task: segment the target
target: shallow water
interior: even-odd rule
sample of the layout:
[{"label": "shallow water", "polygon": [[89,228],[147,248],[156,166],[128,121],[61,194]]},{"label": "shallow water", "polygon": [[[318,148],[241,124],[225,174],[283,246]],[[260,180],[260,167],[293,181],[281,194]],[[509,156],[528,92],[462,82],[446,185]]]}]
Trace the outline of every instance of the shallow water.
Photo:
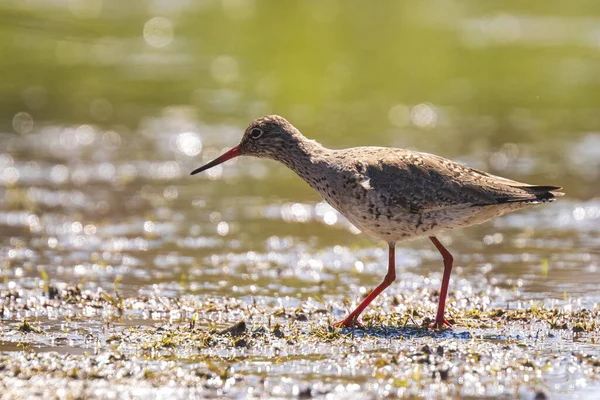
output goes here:
[{"label": "shallow water", "polygon": [[[473,3],[436,2],[421,2],[410,11],[394,2],[384,2],[376,12],[358,4],[311,2],[307,5],[244,1],[156,3],[137,9],[113,2],[73,2],[68,5],[33,2],[0,5],[0,32],[3,76],[0,133],[0,371],[1,398],[92,395],[104,398],[218,396],[324,397],[391,396],[532,398],[539,391],[556,398],[593,398],[600,393],[600,184],[600,126],[594,58],[598,46],[593,9],[524,9],[522,4],[501,10]],[[368,330],[327,332],[327,324],[342,317],[386,274],[386,246],[361,234],[285,167],[266,160],[238,159],[191,178],[190,171],[236,144],[249,120],[271,111],[286,115],[303,133],[330,147],[373,145],[406,147],[439,154],[500,175],[531,183],[563,185],[567,196],[554,203],[524,210],[481,225],[440,235],[457,260],[451,281],[449,310],[456,328],[442,333],[427,332],[419,326],[434,314],[442,268],[440,257],[427,239],[400,243],[397,249],[398,279],[367,312]],[[214,332],[244,319],[249,327],[240,338]],[[517,313],[510,318],[490,314],[496,309]],[[26,319],[35,331],[23,332]],[[283,338],[272,330],[280,322]]]}]

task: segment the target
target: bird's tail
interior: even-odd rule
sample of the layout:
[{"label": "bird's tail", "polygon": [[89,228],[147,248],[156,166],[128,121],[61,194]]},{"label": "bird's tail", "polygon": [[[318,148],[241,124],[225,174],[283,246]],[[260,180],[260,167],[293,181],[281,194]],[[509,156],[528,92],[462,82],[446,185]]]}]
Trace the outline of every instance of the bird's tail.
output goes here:
[{"label": "bird's tail", "polygon": [[539,202],[544,202],[553,201],[557,197],[564,196],[564,193],[559,191],[563,189],[562,187],[556,186],[519,186],[518,188],[530,193],[535,196],[528,201]]}]

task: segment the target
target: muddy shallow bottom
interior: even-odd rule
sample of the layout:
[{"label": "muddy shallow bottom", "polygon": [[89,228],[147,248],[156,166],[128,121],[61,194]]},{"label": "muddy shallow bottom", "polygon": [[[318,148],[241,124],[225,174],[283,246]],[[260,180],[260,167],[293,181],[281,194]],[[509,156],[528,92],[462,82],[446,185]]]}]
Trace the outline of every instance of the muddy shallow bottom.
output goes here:
[{"label": "muddy shallow bottom", "polygon": [[[309,299],[290,306],[282,305],[281,299],[258,297],[231,298],[189,295],[165,297],[157,287],[155,294],[127,297],[113,293],[55,282],[49,285],[40,279],[31,279],[22,285],[11,282],[0,290],[2,316],[0,368],[0,391],[5,399],[21,397],[55,398],[154,398],[259,397],[264,395],[277,398],[322,397],[330,398],[400,396],[436,398],[454,397],[523,398],[593,398],[600,395],[600,310],[597,304],[588,309],[572,301],[520,302],[512,289],[489,288],[483,292],[471,291],[464,281],[460,289],[469,293],[469,305],[459,305],[460,292],[450,301],[449,314],[454,329],[435,331],[425,328],[435,307],[437,292],[422,285],[425,279],[414,282],[414,292],[384,296],[364,317],[365,328],[339,330],[329,327],[333,317],[343,316],[349,305],[339,301]],[[504,310],[490,306],[498,300],[505,304]]]}]

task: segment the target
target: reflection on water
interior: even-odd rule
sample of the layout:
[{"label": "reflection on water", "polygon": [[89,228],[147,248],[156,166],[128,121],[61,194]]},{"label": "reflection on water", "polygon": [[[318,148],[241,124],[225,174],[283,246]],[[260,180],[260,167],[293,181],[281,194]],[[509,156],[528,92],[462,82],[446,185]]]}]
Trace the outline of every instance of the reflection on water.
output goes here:
[{"label": "reflection on water", "polygon": [[[85,276],[103,277],[109,281],[119,274],[125,274],[124,284],[136,288],[139,283],[134,277],[150,280],[177,279],[182,272],[200,276],[212,265],[228,264],[229,274],[236,275],[236,265],[262,264],[302,279],[302,265],[318,265],[320,269],[347,269],[360,262],[359,272],[373,273],[372,281],[377,281],[384,253],[326,203],[318,200],[301,181],[270,161],[242,159],[226,164],[211,175],[188,177],[190,169],[238,140],[243,127],[213,128],[222,133],[214,137],[211,128],[184,118],[170,116],[146,121],[138,138],[129,137],[128,142],[118,133],[89,125],[71,128],[48,125],[26,135],[12,136],[4,141],[12,151],[1,154],[3,184],[0,223],[7,228],[3,251],[11,265],[19,266],[22,276],[37,276],[41,267],[70,277]],[[477,269],[476,263],[491,264],[490,273],[517,277],[526,275],[545,263],[545,279],[551,279],[554,271],[558,278],[570,280],[575,291],[596,271],[600,204],[596,199],[579,200],[574,194],[553,204],[509,215],[485,225],[447,235],[459,260],[463,260],[466,269]],[[414,241],[402,245],[399,257],[411,257],[410,270],[437,270],[439,266],[427,243]],[[545,175],[543,167],[536,167],[547,153],[524,155],[534,151],[523,145],[523,155],[506,147],[515,164],[528,163],[530,176]],[[469,154],[463,156],[474,164],[486,163],[487,155]],[[574,151],[565,151],[563,163],[577,165],[581,158],[568,158]],[[590,135],[586,135],[570,146],[574,150],[590,142]],[[577,170],[582,177],[570,185],[585,182],[586,170]],[[582,271],[561,277],[560,269]],[[376,258],[373,268],[365,268],[371,256]],[[373,249],[374,255],[362,254],[362,249]],[[8,276],[15,274],[13,267],[5,269]],[[555,295],[562,295],[563,287],[552,291]],[[326,249],[334,249],[330,259]],[[498,158],[497,153],[491,153],[490,159]],[[370,278],[363,276],[365,286]]]},{"label": "reflection on water", "polygon": [[[112,292],[115,285],[124,297],[147,296],[152,305],[140,300],[126,321],[147,325],[172,316],[163,299],[187,298],[192,312],[202,298],[238,299],[245,305],[258,301],[263,307],[306,307],[317,299],[337,304],[326,311],[339,318],[346,312],[342,300],[356,301],[382,279],[386,258],[385,247],[363,235],[284,167],[266,160],[237,159],[190,178],[189,172],[238,143],[247,122],[270,111],[284,115],[308,136],[329,146],[380,145],[406,147],[435,153],[521,181],[564,186],[567,196],[552,204],[511,214],[481,226],[442,235],[457,261],[451,288],[452,304],[459,309],[527,306],[537,301],[596,310],[599,302],[600,226],[600,114],[597,109],[598,82],[594,59],[599,43],[592,4],[570,9],[546,4],[543,12],[525,4],[502,10],[487,4],[427,1],[417,3],[382,2],[378,8],[332,1],[288,3],[243,1],[153,2],[144,5],[110,1],[26,2],[0,5],[1,95],[0,128],[0,290],[34,292],[48,282],[62,291],[77,284],[92,294]],[[57,314],[0,312],[2,324],[14,330],[24,317],[38,318],[50,335],[37,344],[42,348],[79,354],[96,346],[81,331],[96,335],[112,314],[90,304],[88,308]],[[387,290],[388,298],[401,299],[394,310],[403,314],[424,291],[439,288],[442,262],[429,242],[418,240],[400,244],[397,253],[399,281]],[[265,375],[262,364],[257,359],[237,367],[248,374]],[[326,363],[318,361],[311,373],[294,363],[306,374],[331,374]],[[18,340],[2,337],[0,351],[16,351]],[[364,384],[380,395],[384,394],[366,374]],[[297,393],[297,383],[281,386],[282,393]],[[43,307],[43,298],[29,299],[32,310]],[[598,344],[588,343],[587,352],[598,357]],[[433,312],[436,300],[428,298],[421,303]],[[473,293],[487,293],[487,300],[477,304]],[[271,366],[270,374],[288,373],[284,367]],[[89,322],[69,322],[69,318],[89,317]],[[81,324],[64,334],[64,324]],[[309,353],[318,360],[328,351]],[[374,339],[368,346],[384,346]]]},{"label": "reflection on water", "polygon": [[[299,178],[268,161],[241,159],[226,165],[212,175],[188,177],[189,170],[238,140],[243,127],[213,127],[224,134],[213,136],[211,127],[170,116],[146,121],[137,139],[95,126],[64,127],[48,125],[5,141],[13,151],[1,153],[3,181],[0,218],[3,231],[1,253],[3,260],[1,289],[19,293],[27,302],[26,311],[11,311],[13,299],[4,299],[3,320],[9,332],[14,332],[24,318],[35,319],[46,334],[34,344],[39,350],[82,354],[82,349],[95,350],[101,358],[107,338],[102,326],[115,318],[115,309],[108,309],[101,297],[115,289],[126,298],[127,321],[136,320],[142,325],[191,319],[199,298],[239,298],[243,303],[268,305],[272,310],[301,307],[313,313],[324,306],[312,299],[331,303],[318,318],[340,319],[350,307],[344,300],[356,301],[381,280],[386,257],[385,247],[368,239],[326,203],[318,200]],[[487,224],[442,235],[457,259],[451,286],[451,306],[459,310],[522,309],[542,302],[545,306],[598,310],[598,283],[600,202],[595,198],[583,199],[573,195],[551,204],[509,215]],[[425,240],[401,243],[397,252],[398,281],[385,293],[386,305],[371,312],[383,316],[387,309],[402,315],[412,312],[415,302],[433,316],[437,299],[423,293],[435,293],[441,282],[441,264],[438,253]],[[76,283],[88,292],[85,306],[52,309],[44,296],[27,297],[27,290],[37,294],[48,283],[63,293]],[[532,177],[546,175],[539,163],[548,154],[521,144],[510,169],[525,162]],[[386,327],[383,333],[373,332],[374,339],[422,338]],[[4,352],[20,351],[9,333],[0,345]],[[463,158],[476,164],[496,155],[464,154]],[[242,368],[249,373],[262,373],[258,358]],[[304,371],[303,362],[292,361],[284,370]],[[530,333],[503,333],[515,341],[525,340]],[[310,368],[318,376],[330,368],[321,362]],[[313,348],[309,355],[332,359],[328,352]],[[563,161],[574,166],[581,160],[568,158],[573,152],[566,151]],[[570,145],[573,150],[590,140],[588,135]],[[585,181],[586,171],[573,169],[581,178],[571,184]],[[471,334],[458,326],[455,339]],[[597,345],[589,343],[588,354],[598,354]],[[218,357],[233,356],[228,350],[220,349]],[[299,381],[320,379],[298,374]],[[268,368],[273,379],[281,367]],[[59,138],[46,145],[51,131]],[[576,370],[580,381],[587,382],[584,372]],[[359,331],[354,340],[368,340]],[[181,297],[193,303],[182,307]],[[475,387],[478,383],[464,383],[465,387]],[[351,372],[340,368],[337,375]],[[570,386],[568,378],[560,388]]]}]

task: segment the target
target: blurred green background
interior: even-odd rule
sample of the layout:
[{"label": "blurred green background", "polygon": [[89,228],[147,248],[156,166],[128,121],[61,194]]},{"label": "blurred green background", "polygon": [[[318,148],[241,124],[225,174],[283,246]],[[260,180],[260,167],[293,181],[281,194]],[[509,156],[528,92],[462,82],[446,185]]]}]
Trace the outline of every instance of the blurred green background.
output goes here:
[{"label": "blurred green background", "polygon": [[468,153],[484,147],[499,147],[508,142],[542,143],[550,138],[569,140],[584,132],[597,130],[600,125],[598,109],[600,25],[600,5],[597,1],[503,2],[459,1],[380,1],[374,6],[361,1],[277,1],[245,0],[175,1],[49,0],[5,1],[0,6],[0,128],[13,131],[13,116],[26,111],[36,123],[92,123],[107,127],[123,125],[135,129],[140,118],[157,113],[167,105],[190,105],[202,121],[244,125],[251,119],[266,113],[282,113],[309,135],[333,145],[381,144],[416,146],[424,150],[445,149],[448,155]]},{"label": "blurred green background", "polygon": [[[563,185],[570,196],[586,200],[600,194],[600,135],[599,90],[600,4],[594,1],[555,2],[407,1],[381,1],[375,6],[359,1],[169,0],[137,1],[89,0],[14,0],[0,3],[0,132],[4,132],[0,150],[12,152],[19,148],[15,139],[51,127],[91,126],[100,131],[118,132],[121,146],[135,148],[136,160],[175,159],[181,169],[179,176],[238,141],[244,127],[254,118],[270,113],[282,114],[307,135],[331,147],[370,145],[405,147],[436,153],[497,174],[533,183]],[[202,147],[165,154],[155,149],[165,147],[158,137],[165,127],[171,133],[181,133],[194,125],[192,143]],[[21,160],[50,161],[58,155],[22,147]],[[288,200],[309,198],[309,189],[295,181]],[[134,155],[127,151],[106,161],[113,163]],[[68,141],[57,132],[43,139]],[[235,128],[236,134],[222,135],[222,126]],[[277,181],[272,180],[266,192],[276,193]],[[84,163],[95,157],[87,153],[79,155]],[[268,171],[280,173],[271,163]]]}]

